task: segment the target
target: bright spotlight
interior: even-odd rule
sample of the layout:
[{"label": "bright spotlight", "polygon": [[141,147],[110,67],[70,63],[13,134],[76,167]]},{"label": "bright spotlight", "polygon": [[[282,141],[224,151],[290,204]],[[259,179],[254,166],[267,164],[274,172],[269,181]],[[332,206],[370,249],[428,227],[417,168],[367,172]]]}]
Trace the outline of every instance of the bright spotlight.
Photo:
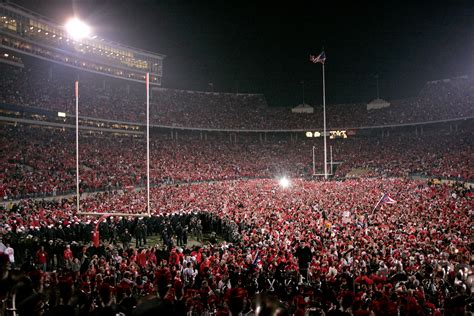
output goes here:
[{"label": "bright spotlight", "polygon": [[280,186],[284,188],[285,188],[289,187],[290,183],[290,182],[286,177],[282,177],[279,181]]},{"label": "bright spotlight", "polygon": [[76,18],[72,18],[67,22],[65,26],[66,30],[71,36],[73,39],[77,40],[81,39],[90,35],[91,31],[90,27],[88,25]]}]

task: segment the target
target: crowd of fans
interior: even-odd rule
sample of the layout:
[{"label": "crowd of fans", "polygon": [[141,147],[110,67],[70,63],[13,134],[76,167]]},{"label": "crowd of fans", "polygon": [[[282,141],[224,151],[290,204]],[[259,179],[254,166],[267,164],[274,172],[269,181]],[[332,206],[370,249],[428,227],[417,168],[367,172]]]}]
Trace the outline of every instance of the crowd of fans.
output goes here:
[{"label": "crowd of fans", "polygon": [[[176,139],[165,138],[168,134],[157,134],[151,136],[150,182],[154,185],[165,183],[225,180],[244,178],[269,178],[285,175],[293,177],[310,177],[313,173],[312,147],[315,146],[316,173],[322,173],[323,143],[321,139],[292,139],[287,135],[275,135],[264,141],[240,134],[236,142],[210,135],[206,141],[192,134],[183,134]],[[365,176],[390,176],[405,177],[413,174],[467,180],[474,178],[472,161],[473,131],[469,128],[447,135],[442,131],[433,131],[417,136],[411,132],[382,137],[352,137],[345,139],[329,139],[328,146],[333,146],[333,172],[337,178],[348,176],[355,169],[363,170]],[[75,131],[22,125],[0,125],[0,196],[5,200],[59,195],[74,192],[76,187]],[[81,132],[79,141],[80,183],[81,192],[85,192],[144,186],[146,181],[146,143],[143,136],[123,136],[110,133],[96,134]]]},{"label": "crowd of fans", "polygon": [[[230,181],[154,188],[151,193],[151,218],[132,218],[112,216],[100,224],[101,244],[95,248],[90,242],[90,234],[97,223],[97,217],[75,215],[75,200],[65,200],[53,202],[25,200],[0,212],[3,238],[0,249],[5,255],[1,294],[7,309],[15,308],[19,315],[62,315],[68,313],[83,315],[149,315],[157,313],[179,315],[270,315],[265,309],[279,309],[282,315],[465,315],[464,311],[472,311],[472,192],[466,188],[427,184],[398,178],[386,179],[377,178],[326,182],[294,180],[289,188],[281,188],[275,180]],[[144,212],[144,192],[126,192],[122,194],[100,194],[86,198],[81,204],[85,211],[138,213]],[[219,243],[214,237],[208,242],[194,246],[188,244],[187,237],[203,235],[192,228],[200,226],[205,233],[213,232],[225,240]],[[398,202],[392,205],[382,203],[374,208],[384,191]],[[159,245],[146,243],[147,235],[159,234],[162,240]]]},{"label": "crowd of fans", "polygon": [[[298,138],[295,133],[210,133],[180,131],[170,138],[169,130],[152,132],[150,143],[150,217],[146,217],[146,193],[139,189],[146,184],[146,145],[144,136],[80,130],[80,212],[104,213],[105,217],[79,214],[74,197],[54,197],[75,192],[76,178],[75,134],[72,130],[24,124],[0,124],[0,196],[4,202],[0,208],[0,293],[2,315],[271,315],[463,315],[474,310],[473,296],[474,284],[472,246],[473,190],[459,183],[451,185],[429,183],[407,179],[412,174],[469,181],[473,179],[473,126],[458,122],[448,129],[447,125],[412,129],[361,130],[345,139],[328,139],[335,165],[330,167],[333,181],[311,181],[314,160],[316,173],[322,172],[323,138]],[[136,122],[145,122],[144,86],[112,79],[25,58],[23,69],[0,63],[0,103],[74,113],[73,79],[80,80],[80,115],[103,119]],[[153,124],[218,129],[300,129],[321,127],[322,108],[316,106],[314,114],[291,114],[288,109],[269,108],[262,95],[185,91],[154,88],[151,99],[151,118]],[[428,83],[418,98],[394,101],[389,108],[367,111],[364,104],[332,105],[327,108],[329,127],[373,126],[466,118],[474,115],[472,82],[467,77]],[[287,188],[279,186],[276,177],[286,175],[293,179]],[[90,241],[98,230],[99,243]],[[160,242],[152,242],[158,234]]]},{"label": "crowd of fans", "polygon": [[[25,68],[20,68],[5,64],[0,64],[0,69],[3,75],[0,81],[0,103],[15,104],[75,114],[74,87],[74,80],[80,79],[80,115],[97,118],[122,121],[144,123],[146,118],[145,87],[139,84],[70,69],[59,65],[25,58]],[[262,130],[263,129],[316,129],[322,127],[322,107],[318,105],[314,106],[314,114],[293,114],[289,108],[268,107],[264,95],[204,92],[154,88],[151,92],[150,118],[152,124],[168,126],[201,128]],[[329,128],[343,128],[400,124],[464,118],[474,116],[473,103],[474,92],[472,80],[468,78],[444,81],[426,85],[419,97],[392,101],[391,107],[368,111],[363,103],[327,105],[327,123]]]}]

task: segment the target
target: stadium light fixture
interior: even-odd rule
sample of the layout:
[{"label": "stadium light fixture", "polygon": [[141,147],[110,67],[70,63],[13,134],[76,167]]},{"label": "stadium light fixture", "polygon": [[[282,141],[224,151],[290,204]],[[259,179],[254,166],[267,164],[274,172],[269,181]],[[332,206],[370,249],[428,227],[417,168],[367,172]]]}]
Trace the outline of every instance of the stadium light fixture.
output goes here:
[{"label": "stadium light fixture", "polygon": [[66,30],[71,37],[75,40],[78,40],[89,36],[91,32],[91,29],[87,24],[80,20],[76,18],[71,18],[73,19],[68,20],[66,24],[65,25]]},{"label": "stadium light fixture", "polygon": [[290,182],[288,178],[284,177],[282,177],[279,181],[279,185],[283,188],[288,188],[290,186]]}]

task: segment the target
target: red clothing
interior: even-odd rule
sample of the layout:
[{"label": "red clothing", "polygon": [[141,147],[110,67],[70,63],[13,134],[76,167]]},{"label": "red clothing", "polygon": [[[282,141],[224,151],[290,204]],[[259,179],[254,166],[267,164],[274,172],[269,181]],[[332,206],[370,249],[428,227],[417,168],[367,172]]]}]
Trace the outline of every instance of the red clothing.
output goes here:
[{"label": "red clothing", "polygon": [[200,265],[199,271],[200,273],[204,273],[205,269],[210,267],[210,261],[206,258]]},{"label": "red clothing", "polygon": [[180,259],[178,254],[176,252],[172,251],[169,258],[169,263],[171,266],[174,265],[178,265],[180,263]]},{"label": "red clothing", "polygon": [[145,267],[147,262],[147,258],[146,253],[145,253],[141,252],[143,253],[138,254],[137,258],[137,262],[141,267]]},{"label": "red clothing", "polygon": [[36,262],[40,264],[46,264],[47,260],[47,255],[46,251],[37,250],[39,251],[36,254]]},{"label": "red clothing", "polygon": [[73,258],[73,254],[71,250],[72,249],[66,248],[64,251],[64,259],[67,260],[72,260]]}]

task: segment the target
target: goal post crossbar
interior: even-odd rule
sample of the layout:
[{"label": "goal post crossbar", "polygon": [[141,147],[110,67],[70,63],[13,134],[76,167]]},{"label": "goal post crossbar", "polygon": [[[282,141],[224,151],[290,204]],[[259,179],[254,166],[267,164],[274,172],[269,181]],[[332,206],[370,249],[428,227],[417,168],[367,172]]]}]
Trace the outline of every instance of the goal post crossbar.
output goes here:
[{"label": "goal post crossbar", "polygon": [[109,213],[89,212],[79,212],[75,214],[77,215],[84,216],[106,216],[104,215],[113,216],[132,217],[149,217],[152,215],[148,213],[114,213],[116,212]]}]

